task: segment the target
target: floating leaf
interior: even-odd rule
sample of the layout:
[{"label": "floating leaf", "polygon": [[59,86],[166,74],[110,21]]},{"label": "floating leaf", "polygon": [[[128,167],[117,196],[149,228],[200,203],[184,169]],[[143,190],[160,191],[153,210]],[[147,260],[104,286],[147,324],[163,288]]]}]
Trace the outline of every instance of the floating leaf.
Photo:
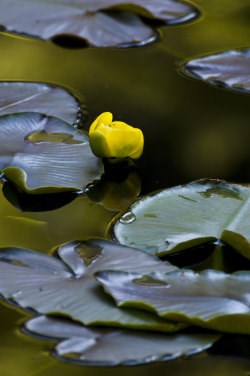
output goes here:
[{"label": "floating leaf", "polygon": [[[156,34],[154,30],[144,24],[140,17],[132,13],[124,11],[114,12],[103,12],[103,10],[125,7],[136,11],[137,13],[156,18],[164,21],[168,23],[180,23],[191,19],[197,16],[196,10],[191,6],[184,3],[172,0],[157,0],[156,2],[140,0],[125,1],[117,0],[90,0],[58,0],[51,2],[40,0],[27,1],[23,0],[1,0],[0,7],[0,23],[5,27],[7,31],[30,35],[44,39],[49,39],[67,35],[83,38],[90,44],[96,46],[120,46],[126,44],[144,44],[155,39]],[[53,17],[56,13],[57,17]]]},{"label": "floating leaf", "polygon": [[[176,269],[172,265],[163,262],[143,252],[139,252],[127,247],[121,246],[111,242],[95,240],[95,241],[68,243],[59,248],[58,253],[62,261],[58,260],[62,267],[51,268],[51,257],[35,252],[10,248],[4,249],[0,252],[0,286],[0,293],[7,299],[13,300],[24,308],[32,308],[41,313],[45,314],[54,313],[70,317],[87,325],[91,324],[129,327],[134,328],[153,329],[167,331],[174,331],[180,329],[182,325],[164,321],[155,315],[134,310],[124,310],[117,308],[111,300],[103,293],[93,277],[94,273],[100,270],[107,269],[121,270],[124,268],[132,271],[139,270],[143,272],[147,272],[155,269],[164,272]],[[49,267],[46,269],[46,259],[47,258]]]},{"label": "floating leaf", "polygon": [[106,291],[110,293],[116,301],[119,307],[126,306],[139,307],[148,309],[152,308],[162,317],[168,319],[181,321],[211,329],[234,333],[250,334],[250,272],[239,272],[231,275],[216,271],[210,270],[205,271],[200,274],[194,272],[190,270],[179,270],[174,272],[165,274],[159,273],[154,273],[147,275],[114,271],[100,272],[97,275],[97,280],[102,283]]},{"label": "floating leaf", "polygon": [[242,50],[232,50],[221,53],[210,55],[189,61],[188,63],[183,66],[182,70],[187,74],[213,85],[247,93],[250,93],[250,49],[244,49]]},{"label": "floating leaf", "polygon": [[31,334],[53,339],[59,340],[59,344],[55,347],[54,354],[58,359],[85,365],[104,365],[108,366],[123,365],[131,365],[146,364],[158,361],[166,361],[175,359],[183,356],[187,357],[203,351],[209,348],[218,339],[218,335],[212,334],[176,334],[150,333],[120,329],[101,329],[87,328],[81,325],[68,320],[43,316],[40,316],[27,321],[24,326],[24,330]]},{"label": "floating leaf", "polygon": [[125,214],[118,219],[114,226],[114,233],[116,238],[120,243],[139,248],[160,256],[214,240],[221,240],[235,248],[246,257],[250,259],[250,188],[217,180],[201,180],[187,185],[175,187],[161,191],[153,195],[143,197],[135,202]]},{"label": "floating leaf", "polygon": [[[25,112],[35,112],[44,114],[50,116],[56,117],[72,125],[76,123],[80,120],[80,105],[74,96],[64,89],[60,87],[43,83],[21,82],[0,82],[0,116],[10,114]],[[8,8],[10,10],[9,5]]]},{"label": "floating leaf", "polygon": [[[173,0],[128,0],[130,1],[122,0],[76,0],[73,4],[83,7],[83,2],[85,9],[89,12],[98,12],[99,10],[112,9],[123,9],[134,12],[140,15],[147,17],[158,19],[170,24],[175,23],[181,23],[196,17],[197,13],[196,9],[190,5],[185,2]],[[57,3],[67,3],[71,0],[57,0]]]},{"label": "floating leaf", "polygon": [[12,182],[24,191],[30,193],[46,193],[70,190],[81,190],[88,184],[100,177],[103,171],[100,161],[93,155],[90,149],[87,136],[83,133],[66,123],[56,118],[43,115],[36,113],[23,113],[21,114],[0,116],[1,141],[0,139],[0,168],[4,173],[6,178]]}]

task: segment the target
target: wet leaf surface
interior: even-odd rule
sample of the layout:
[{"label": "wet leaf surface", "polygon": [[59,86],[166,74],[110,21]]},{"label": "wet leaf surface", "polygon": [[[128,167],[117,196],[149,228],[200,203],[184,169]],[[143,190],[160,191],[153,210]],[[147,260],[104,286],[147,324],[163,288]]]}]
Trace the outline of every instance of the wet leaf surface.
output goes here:
[{"label": "wet leaf surface", "polygon": [[221,87],[246,93],[250,93],[250,49],[245,49],[241,50],[232,50],[191,60],[182,67],[183,72],[210,84]]},{"label": "wet leaf surface", "polygon": [[7,299],[14,301],[24,308],[34,308],[37,312],[45,314],[52,313],[70,317],[87,325],[104,325],[166,331],[176,331],[184,325],[165,321],[153,314],[134,310],[123,310],[116,307],[114,303],[102,290],[94,279],[93,274],[99,270],[108,269],[122,270],[124,268],[132,271],[139,270],[143,272],[151,271],[156,269],[165,272],[177,269],[170,264],[165,263],[145,253],[107,241],[97,241],[78,242],[68,243],[60,247],[58,251],[59,259],[32,251],[20,250],[13,248],[2,249],[0,255],[0,293]]},{"label": "wet leaf surface", "polygon": [[249,293],[250,279],[250,272],[238,272],[231,275],[211,270],[204,271],[200,274],[194,272],[190,270],[179,270],[174,272],[165,274],[155,273],[148,275],[115,271],[105,271],[97,273],[97,279],[112,296],[116,301],[119,307],[139,307],[146,310],[152,308],[158,313],[160,317],[172,320],[178,320],[207,328],[224,332],[250,334],[250,297]]},{"label": "wet leaf surface", "polygon": [[116,222],[113,229],[115,237],[120,243],[142,249],[152,254],[163,255],[188,248],[211,241],[220,240],[230,245],[246,257],[250,259],[250,188],[239,185],[230,184],[217,180],[201,180],[187,185],[170,188],[149,196],[145,196],[137,200]]},{"label": "wet leaf surface", "polygon": [[[92,11],[96,11],[99,9],[107,9],[111,8],[123,9],[134,12],[142,16],[147,17],[154,18],[162,21],[168,24],[176,24],[185,22],[191,20],[197,16],[197,11],[194,6],[186,2],[171,0],[134,0],[130,1],[118,0],[96,0],[94,1],[87,1]],[[80,0],[77,2],[79,3],[82,1]]]},{"label": "wet leaf surface", "polygon": [[[152,41],[156,38],[156,32],[145,24],[140,17],[133,13],[127,11],[128,10],[135,11],[141,15],[155,18],[168,23],[180,23],[185,22],[197,16],[196,10],[190,5],[181,2],[170,0],[157,0],[157,2],[137,0],[126,2],[119,0],[92,1],[86,0],[59,0],[53,1],[53,3],[41,0],[37,0],[30,2],[23,0],[2,0],[0,4],[0,23],[9,31],[39,37],[43,39],[52,39],[58,36],[69,35],[79,37],[85,40],[91,45],[102,47],[107,46],[142,45]],[[126,10],[110,12],[113,8],[120,9],[125,7]],[[57,17],[53,17],[56,13]]]},{"label": "wet leaf surface", "polygon": [[24,326],[24,330],[29,334],[42,336],[46,339],[55,339],[59,341],[54,350],[54,356],[61,360],[84,365],[104,365],[108,366],[121,365],[131,365],[146,364],[155,362],[172,360],[181,357],[194,355],[207,349],[220,337],[215,334],[172,334],[150,333],[120,329],[107,329],[87,328],[81,325],[68,320],[51,317],[41,316],[27,321]]},{"label": "wet leaf surface", "polygon": [[81,116],[80,111],[80,105],[76,98],[66,90],[58,86],[35,82],[0,82],[0,116],[5,115],[26,112],[35,112],[58,118],[72,125],[79,122]]},{"label": "wet leaf surface", "polygon": [[[25,192],[32,193],[47,193],[71,190],[71,191],[84,189],[87,184],[100,177],[103,171],[101,163],[91,152],[87,136],[72,126],[56,118],[43,115],[36,113],[22,113],[0,117],[1,140],[0,141],[0,168],[4,173],[5,177]],[[41,138],[41,134],[45,135],[45,140]]]}]

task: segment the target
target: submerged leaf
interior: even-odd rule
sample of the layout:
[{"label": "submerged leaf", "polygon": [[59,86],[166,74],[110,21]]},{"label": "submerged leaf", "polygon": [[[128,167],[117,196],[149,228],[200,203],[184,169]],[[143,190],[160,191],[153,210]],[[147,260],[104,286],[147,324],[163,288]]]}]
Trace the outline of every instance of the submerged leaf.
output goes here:
[{"label": "submerged leaf", "polygon": [[232,50],[191,60],[183,66],[182,70],[187,74],[213,85],[247,93],[250,93],[250,49],[245,49],[241,50]]},{"label": "submerged leaf", "polygon": [[[43,83],[31,82],[0,82],[0,116],[10,114],[26,112],[35,112],[44,114],[50,116],[56,117],[72,125],[76,123],[80,120],[80,105],[76,98],[66,90],[60,87]],[[6,8],[10,9],[9,6]]]},{"label": "submerged leaf", "polygon": [[[103,171],[100,161],[93,155],[90,149],[87,136],[83,133],[66,123],[56,118],[43,115],[36,113],[23,113],[14,115],[8,115],[0,117],[1,140],[0,141],[0,170],[3,171],[6,178],[17,186],[22,190],[29,193],[46,193],[70,190],[81,190],[95,179],[99,178]],[[41,133],[44,135],[46,140],[41,139]]]},{"label": "submerged leaf", "polygon": [[147,275],[115,271],[99,272],[97,275],[97,279],[114,298],[119,306],[141,307],[147,309],[153,308],[161,317],[172,320],[178,320],[211,329],[234,333],[250,334],[250,272],[240,272],[230,275],[212,270],[208,270],[198,274],[190,270],[179,270],[168,274],[154,273]]},{"label": "submerged leaf", "polygon": [[[110,269],[120,270],[124,268],[131,271],[139,270],[145,272],[156,270],[166,272],[177,269],[171,265],[163,262],[143,252],[138,252],[131,248],[121,246],[111,242],[94,240],[94,241],[68,243],[59,248],[58,253],[62,261],[57,260],[62,266],[53,270],[50,266],[53,258],[36,252],[14,249],[2,249],[0,253],[0,293],[7,299],[13,300],[24,308],[34,308],[38,313],[64,315],[87,325],[101,325],[120,326],[143,329],[167,331],[175,331],[181,328],[182,324],[167,322],[153,314],[134,310],[124,310],[117,308],[114,304],[102,291],[92,275],[99,270]],[[43,268],[38,264],[40,258]],[[49,267],[45,268],[47,263]]]},{"label": "submerged leaf", "polygon": [[181,23],[196,17],[197,13],[192,6],[178,1],[170,0],[159,0],[155,1],[147,0],[134,0],[130,1],[122,0],[73,0],[55,0],[52,2],[41,0],[28,1],[24,0],[1,0],[0,5],[0,22],[8,31],[35,36],[45,39],[50,39],[62,35],[69,35],[79,37],[84,39],[90,44],[96,46],[121,46],[125,44],[144,44],[155,39],[156,34],[154,30],[144,24],[140,17],[130,12],[125,11],[113,12],[105,12],[105,10],[112,8],[120,9],[124,7],[137,13],[159,19],[169,23]]},{"label": "submerged leaf", "polygon": [[250,259],[250,188],[217,180],[202,180],[183,186],[179,186],[164,190],[152,195],[143,197],[137,200],[124,215],[117,220],[113,229],[116,239],[121,243],[141,249],[153,254],[163,255],[218,239],[232,246],[246,257]]},{"label": "submerged leaf", "polygon": [[25,330],[29,334],[38,335],[47,338],[59,340],[59,344],[56,345],[54,354],[58,359],[79,364],[88,365],[104,365],[108,366],[123,365],[131,365],[146,364],[158,361],[166,361],[175,359],[184,356],[190,356],[208,349],[217,340],[219,336],[215,334],[174,334],[150,333],[120,329],[107,329],[87,328],[79,324],[66,320],[44,316],[40,316],[27,321],[24,326]]},{"label": "submerged leaf", "polygon": [[[97,204],[92,201],[85,195],[80,195],[76,193],[77,197],[70,203],[56,210],[47,211],[43,211],[39,206],[34,208],[31,201],[19,210],[14,207],[4,198],[0,190],[0,247],[18,247],[32,249],[38,251],[45,252],[61,244],[77,239],[82,240],[90,238],[94,236],[102,238],[106,235],[106,229],[108,224],[114,216],[115,212],[106,210],[101,204]],[[38,200],[42,197],[46,197],[50,196],[50,201],[58,202],[58,195],[73,195],[73,192],[64,192],[66,193],[42,195],[27,195],[27,197]],[[41,200],[40,204],[44,204],[44,209],[48,208],[48,203]],[[27,212],[22,212],[24,208]],[[39,210],[34,213],[34,209]]]}]

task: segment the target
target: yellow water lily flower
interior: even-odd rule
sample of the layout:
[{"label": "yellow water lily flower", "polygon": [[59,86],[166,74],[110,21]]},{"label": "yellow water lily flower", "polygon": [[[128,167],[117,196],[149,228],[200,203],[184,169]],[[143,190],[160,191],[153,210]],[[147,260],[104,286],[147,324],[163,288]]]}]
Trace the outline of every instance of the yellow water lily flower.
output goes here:
[{"label": "yellow water lily flower", "polygon": [[142,153],[144,144],[144,138],[141,130],[128,125],[126,123],[119,121],[113,121],[113,115],[109,112],[105,112],[100,115],[97,118],[90,127],[89,132],[89,141],[92,151],[96,156],[104,158],[125,158],[129,157],[133,159],[136,159],[140,157]]}]

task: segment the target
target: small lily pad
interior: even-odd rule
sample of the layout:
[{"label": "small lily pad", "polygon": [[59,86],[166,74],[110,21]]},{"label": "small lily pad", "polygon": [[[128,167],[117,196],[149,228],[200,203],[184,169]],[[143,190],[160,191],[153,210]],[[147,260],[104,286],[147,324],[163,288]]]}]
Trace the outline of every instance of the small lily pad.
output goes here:
[{"label": "small lily pad", "polygon": [[0,116],[5,115],[26,112],[35,112],[58,118],[72,125],[78,123],[81,117],[80,104],[74,96],[66,90],[58,86],[35,82],[0,82]]},{"label": "small lily pad", "polygon": [[186,63],[182,68],[185,73],[193,77],[213,85],[247,93],[250,93],[250,49],[243,49],[241,50],[232,50],[221,53],[210,55],[192,60]]},{"label": "small lily pad", "polygon": [[126,365],[135,365],[172,360],[183,356],[187,357],[201,352],[212,346],[219,336],[215,334],[175,334],[151,333],[119,329],[109,329],[87,328],[82,325],[67,320],[52,317],[40,316],[27,321],[24,326],[25,333],[42,336],[41,338],[59,340],[54,350],[54,356],[58,359],[83,365],[103,365],[107,366]]},{"label": "small lily pad", "polygon": [[187,185],[174,187],[139,199],[116,221],[112,230],[117,240],[122,244],[138,248],[160,256],[178,251],[211,241],[219,240],[228,244],[240,252],[245,257],[250,259],[250,187],[232,184],[217,180],[201,180]]},{"label": "small lily pad", "polygon": [[71,190],[82,190],[90,183],[101,176],[103,169],[101,162],[93,155],[89,146],[88,136],[61,120],[36,113],[22,113],[0,117],[1,140],[0,141],[0,167],[6,178],[20,188],[22,191],[30,193],[47,193]]},{"label": "small lily pad", "polygon": [[152,256],[108,241],[92,240],[93,241],[68,243],[60,247],[58,251],[60,260],[37,252],[12,248],[2,249],[0,253],[0,293],[7,299],[13,300],[23,308],[32,308],[40,313],[61,315],[69,317],[86,325],[105,325],[165,331],[175,331],[183,327],[183,324],[168,322],[151,313],[134,310],[123,310],[116,307],[111,299],[105,295],[92,275],[99,270],[108,269],[122,270],[123,268],[133,271],[138,270],[145,272],[156,270],[164,272],[177,269],[173,266],[160,261]]},{"label": "small lily pad", "polygon": [[[138,0],[127,1],[116,0],[90,0],[58,0],[51,2],[40,0],[33,0],[31,3],[24,0],[1,0],[0,7],[0,24],[5,27],[7,31],[38,37],[46,40],[67,35],[85,39],[91,45],[102,47],[108,46],[141,45],[148,43],[156,38],[157,33],[143,22],[137,14],[131,13],[134,11],[137,13],[158,19],[170,23],[181,23],[191,19],[197,16],[197,10],[190,5],[178,1],[170,0],[157,0],[157,2]],[[132,12],[121,10],[124,6]],[[115,7],[116,13],[112,11]],[[56,13],[57,17],[53,17]]]},{"label": "small lily pad", "polygon": [[154,310],[162,317],[171,320],[177,320],[215,330],[233,333],[250,334],[250,272],[238,272],[231,275],[211,270],[204,271],[200,274],[194,272],[190,270],[180,270],[166,274],[154,273],[147,275],[115,271],[99,272],[96,279],[104,286],[105,290],[111,294],[116,301],[119,307],[128,306]]}]

